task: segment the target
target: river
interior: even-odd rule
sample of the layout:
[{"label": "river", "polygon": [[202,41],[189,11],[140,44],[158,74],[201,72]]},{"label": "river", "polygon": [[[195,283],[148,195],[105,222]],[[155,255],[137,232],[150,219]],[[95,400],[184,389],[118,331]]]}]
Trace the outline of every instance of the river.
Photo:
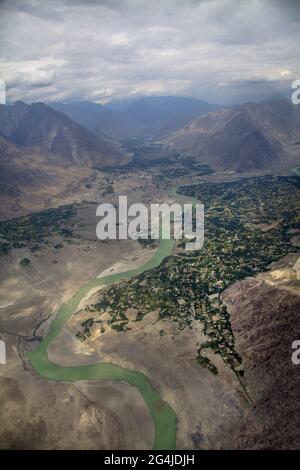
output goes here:
[{"label": "river", "polygon": [[[96,364],[65,367],[50,361],[47,354],[48,347],[58,335],[67,321],[76,310],[80,302],[92,288],[103,285],[111,285],[120,281],[128,279],[160,265],[164,258],[171,254],[174,244],[174,240],[160,239],[160,244],[153,257],[142,266],[125,272],[117,273],[100,278],[96,277],[87,282],[68,303],[62,305],[50,326],[48,333],[39,344],[35,350],[28,353],[28,357],[32,366],[41,377],[54,381],[73,382],[81,380],[113,380],[126,382],[136,387],[141,394],[151,414],[154,425],[155,435],[153,449],[160,450],[170,450],[175,448],[176,442],[176,432],[177,418],[174,411],[161,397],[158,392],[154,390],[149,380],[143,373],[123,368],[114,364],[102,362]],[[195,202],[195,200],[178,195],[174,187],[169,193],[173,200],[178,198],[178,202]]]}]

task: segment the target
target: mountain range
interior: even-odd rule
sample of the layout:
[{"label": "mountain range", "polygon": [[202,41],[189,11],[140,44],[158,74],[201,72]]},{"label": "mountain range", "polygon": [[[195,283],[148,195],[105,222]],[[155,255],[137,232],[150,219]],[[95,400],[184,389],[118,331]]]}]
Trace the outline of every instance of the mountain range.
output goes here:
[{"label": "mountain range", "polygon": [[128,161],[130,155],[124,151],[119,144],[107,138],[101,138],[76,123],[63,114],[42,103],[36,103],[29,105],[19,101],[12,105],[0,105],[0,191],[1,197],[0,212],[2,218],[21,215],[25,212],[39,209],[53,204],[53,197],[62,202],[82,191],[86,180],[95,168],[118,164]]},{"label": "mountain range", "polygon": [[53,109],[43,103],[35,103],[28,105],[19,101],[12,105],[0,105],[0,135],[17,145],[26,148],[38,147],[43,151],[59,156],[64,160],[77,165],[97,166],[99,167],[111,164],[121,163],[124,159],[124,153],[119,145],[105,137],[96,136],[87,129],[77,124],[64,114]]},{"label": "mountain range", "polygon": [[214,169],[239,173],[273,170],[288,159],[290,148],[300,141],[300,109],[286,100],[280,99],[221,108],[192,98],[165,97],[150,97],[121,103],[116,106],[104,106],[93,103],[83,102],[55,105],[59,111],[43,103],[26,104],[20,101],[12,105],[0,105],[0,171],[1,217],[14,216],[49,205],[54,198],[60,201],[60,194],[68,195],[79,193],[94,169],[125,164],[131,157],[116,139],[127,139],[133,136],[145,136],[165,144],[179,152],[195,159],[209,165]]},{"label": "mountain range", "polygon": [[162,96],[154,96],[141,98],[134,100],[123,100],[114,106],[109,104],[106,106],[94,103],[83,101],[64,103],[49,103],[53,108],[64,113],[70,118],[99,136],[105,134],[111,138],[119,140],[135,137],[150,137],[154,138],[167,132],[175,130],[181,127],[194,117],[203,115],[219,108],[219,106],[210,104],[200,99],[182,97]]},{"label": "mountain range", "polygon": [[270,169],[284,158],[287,146],[296,142],[300,137],[300,110],[286,100],[281,99],[267,101],[260,103],[248,103],[230,108],[222,109],[194,119],[181,128],[162,137],[162,141],[178,150],[187,152],[192,155],[216,168],[223,170],[231,170],[239,173],[248,171]]}]

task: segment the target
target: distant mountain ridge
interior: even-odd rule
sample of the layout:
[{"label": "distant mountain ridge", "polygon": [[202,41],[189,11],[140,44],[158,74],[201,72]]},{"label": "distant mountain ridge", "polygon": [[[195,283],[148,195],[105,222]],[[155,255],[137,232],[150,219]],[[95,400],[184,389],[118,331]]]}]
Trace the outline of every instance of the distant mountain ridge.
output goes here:
[{"label": "distant mountain ridge", "polygon": [[128,100],[128,104],[120,104],[120,110],[112,104],[107,106],[85,101],[65,103],[49,103],[53,108],[64,113],[78,123],[96,134],[100,136],[104,134],[112,138],[120,140],[135,137],[156,137],[172,130],[176,130],[193,118],[215,110],[220,106],[209,104],[202,100],[193,98],[166,96],[154,96]]},{"label": "distant mountain ridge", "polygon": [[182,151],[186,151],[200,159],[220,169],[241,172],[266,169],[271,168],[284,157],[285,146],[300,138],[300,111],[286,100],[271,100],[260,103],[246,103],[242,105],[220,110],[195,119],[180,129],[161,138],[164,142]]},{"label": "distant mountain ridge", "polygon": [[78,101],[76,102],[66,103],[54,102],[49,104],[52,108],[65,114],[71,119],[100,137],[109,138],[120,140],[136,136],[143,136],[146,132],[146,128],[138,122],[133,122],[129,117],[122,113],[116,111],[112,111],[105,106],[91,102],[85,101]]}]

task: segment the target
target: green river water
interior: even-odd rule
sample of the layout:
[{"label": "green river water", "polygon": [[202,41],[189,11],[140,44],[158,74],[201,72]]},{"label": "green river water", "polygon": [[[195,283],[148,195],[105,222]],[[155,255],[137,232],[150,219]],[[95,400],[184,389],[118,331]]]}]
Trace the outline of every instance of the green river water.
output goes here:
[{"label": "green river water", "polygon": [[[61,366],[50,361],[47,354],[48,347],[61,331],[64,325],[75,311],[82,299],[95,287],[103,285],[109,285],[130,278],[160,265],[164,258],[171,254],[174,244],[174,240],[161,239],[159,246],[152,258],[141,267],[124,272],[114,274],[99,278],[94,278],[86,283],[69,302],[61,306],[46,335],[34,351],[28,353],[29,361],[38,374],[46,379],[54,381],[73,382],[81,380],[113,380],[126,382],[136,387],[142,395],[149,410],[154,423],[155,435],[153,449],[164,450],[170,450],[175,448],[176,440],[176,415],[174,411],[161,397],[158,392],[154,390],[148,378],[142,373],[120,367],[114,364],[102,362],[96,364],[67,367]],[[169,195],[180,202],[196,202],[191,199],[177,194],[175,188],[170,191]]]}]

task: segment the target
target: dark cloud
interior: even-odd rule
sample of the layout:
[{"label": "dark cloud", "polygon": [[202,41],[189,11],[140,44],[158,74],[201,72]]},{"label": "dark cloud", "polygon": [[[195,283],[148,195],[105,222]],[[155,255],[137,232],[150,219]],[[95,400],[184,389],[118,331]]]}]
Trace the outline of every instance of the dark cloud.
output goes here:
[{"label": "dark cloud", "polygon": [[83,99],[98,100],[148,94],[170,94],[199,96],[215,102],[229,102],[264,96],[268,89],[278,92],[290,85],[291,81],[299,76],[299,61],[297,47],[299,40],[299,11],[300,2],[275,0],[147,0],[54,0],[47,2],[40,0],[11,0],[0,2],[0,75],[7,83],[8,99],[43,100],[62,100]]}]

